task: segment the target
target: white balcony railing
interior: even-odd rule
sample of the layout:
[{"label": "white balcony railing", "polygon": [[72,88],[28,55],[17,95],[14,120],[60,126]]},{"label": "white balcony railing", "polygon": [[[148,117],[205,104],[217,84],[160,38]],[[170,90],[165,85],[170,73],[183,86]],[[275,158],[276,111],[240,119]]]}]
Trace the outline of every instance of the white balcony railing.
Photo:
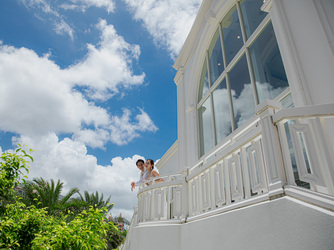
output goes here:
[{"label": "white balcony railing", "polygon": [[334,169],[333,150],[330,135],[327,128],[327,123],[334,123],[334,104],[323,105],[282,110],[273,116],[273,121],[278,128],[284,163],[288,185],[304,187],[313,191],[331,195],[334,195]]},{"label": "white balcony railing", "polygon": [[[180,219],[182,212],[181,208],[182,198],[181,190],[182,186],[182,179],[180,174],[164,177],[160,177],[154,178],[145,182],[140,186],[138,194],[138,222],[157,221],[165,220]],[[162,179],[165,181],[158,183],[154,183],[158,179]]]},{"label": "white balcony railing", "polygon": [[[292,189],[299,190],[305,190],[309,197],[322,196],[317,200],[323,202],[323,206],[334,210],[334,202],[334,168],[333,151],[330,135],[327,128],[327,122],[334,128],[334,104],[280,110],[280,105],[272,101],[266,101],[257,107],[257,114],[230,135],[225,141],[206,157],[202,159],[193,167],[178,175],[163,177],[164,182],[154,183],[142,184],[138,193],[138,212],[136,209],[131,226],[140,223],[170,223],[180,223],[195,220],[201,217],[223,212],[256,203],[283,195],[287,192],[293,193]],[[330,201],[326,204],[326,199]],[[128,238],[125,244],[128,244]]]},{"label": "white balcony railing", "polygon": [[240,128],[238,132],[231,135],[219,149],[215,153],[208,156],[201,164],[197,165],[189,170],[186,180],[188,187],[188,215],[190,219],[204,213],[228,206],[267,192],[268,190],[261,143],[262,135],[258,117],[255,117],[244,126]]}]

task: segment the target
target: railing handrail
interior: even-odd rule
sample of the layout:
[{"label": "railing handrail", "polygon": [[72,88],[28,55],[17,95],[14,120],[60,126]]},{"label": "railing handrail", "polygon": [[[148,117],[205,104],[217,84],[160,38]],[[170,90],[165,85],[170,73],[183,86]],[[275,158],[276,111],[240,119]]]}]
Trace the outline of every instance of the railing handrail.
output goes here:
[{"label": "railing handrail", "polygon": [[330,104],[325,104],[309,106],[301,107],[297,107],[286,109],[279,110],[279,111],[272,116],[273,117],[273,121],[275,124],[285,119],[302,118],[312,117],[323,116],[333,116],[334,114],[334,103]]},{"label": "railing handrail", "polygon": [[[330,194],[334,196],[334,172],[333,167],[334,163],[333,150],[333,146],[327,126],[326,119],[334,117],[334,103],[332,104],[326,104],[303,107],[298,107],[279,111],[273,115],[273,122],[277,127],[280,135],[280,139],[288,184],[294,186],[298,185],[296,181],[305,185],[309,185],[310,189]],[[286,129],[290,131],[289,136],[295,157],[294,167],[292,164],[290,148],[289,148]],[[295,174],[298,174],[299,178],[295,180]]]},{"label": "railing handrail", "polygon": [[212,156],[216,155],[230,144],[232,144],[240,140],[244,136],[248,134],[249,132],[249,128],[256,125],[259,121],[260,120],[258,115],[254,113],[254,115],[247,120],[247,121],[242,124],[235,130],[220,142],[208,152],[198,160],[198,161],[194,166],[190,168],[190,171],[198,166],[198,165],[205,164],[209,161]]},{"label": "railing handrail", "polygon": [[[154,189],[165,187],[175,186],[177,185],[181,185],[182,181],[181,179],[179,180],[168,180],[170,176],[168,174],[167,176],[160,176],[152,178],[149,180],[144,181],[140,186],[139,188],[140,188],[137,194],[137,197],[144,192]],[[164,179],[167,178],[167,180],[159,183],[154,183],[154,181],[160,179]],[[149,183],[151,182],[154,184],[151,184]],[[171,175],[171,176],[175,176],[176,175]],[[146,184],[149,184],[149,185],[146,186]]]},{"label": "railing handrail", "polygon": [[[224,157],[228,154],[238,149],[242,145],[247,143],[260,134],[260,130],[257,124],[259,121],[259,116],[255,115],[252,117],[238,128],[231,134],[224,139],[213,152],[211,152],[206,156],[198,161],[193,167],[189,168],[189,173],[193,172],[197,174],[191,174],[196,175],[205,170],[214,164],[220,161],[220,159]],[[198,173],[198,169],[200,169]],[[191,178],[186,177],[189,179]]]}]

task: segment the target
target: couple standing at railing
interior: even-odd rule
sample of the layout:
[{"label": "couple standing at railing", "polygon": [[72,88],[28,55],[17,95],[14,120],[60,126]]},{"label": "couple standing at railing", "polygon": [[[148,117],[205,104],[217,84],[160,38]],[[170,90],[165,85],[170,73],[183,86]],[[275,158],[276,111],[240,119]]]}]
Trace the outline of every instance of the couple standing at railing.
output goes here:
[{"label": "couple standing at railing", "polygon": [[[136,163],[138,169],[141,171],[139,180],[136,182],[131,182],[131,190],[132,192],[135,188],[135,187],[140,185],[145,182],[147,186],[151,184],[151,182],[146,182],[152,178],[160,176],[157,170],[154,170],[154,161],[151,159],[147,159],[146,164],[143,159],[139,159]],[[161,178],[155,180],[155,183],[159,182],[163,182],[163,179]]]}]

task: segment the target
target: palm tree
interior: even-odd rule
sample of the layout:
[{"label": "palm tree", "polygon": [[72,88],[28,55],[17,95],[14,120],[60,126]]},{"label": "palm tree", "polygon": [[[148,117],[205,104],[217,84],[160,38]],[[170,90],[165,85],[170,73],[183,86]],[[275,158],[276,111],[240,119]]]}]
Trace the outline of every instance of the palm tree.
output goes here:
[{"label": "palm tree", "polygon": [[105,202],[103,199],[103,193],[100,197],[98,191],[95,192],[95,195],[94,193],[90,194],[89,193],[88,191],[84,191],[84,195],[83,197],[79,192],[80,198],[77,198],[77,199],[87,205],[85,206],[88,208],[91,206],[101,209],[103,207],[105,207],[107,210],[108,213],[114,206],[113,202],[112,204],[109,203],[110,201],[111,196],[109,196]]},{"label": "palm tree", "polygon": [[130,225],[129,219],[128,221],[126,218],[122,217],[122,214],[121,214],[117,217],[111,217],[111,219],[110,219],[114,224],[115,225],[120,228],[124,228],[124,225]]},{"label": "palm tree", "polygon": [[78,188],[73,188],[63,197],[61,196],[61,192],[63,188],[64,183],[58,180],[56,184],[52,178],[50,182],[46,182],[43,178],[36,178],[32,181],[28,181],[23,184],[23,189],[25,194],[23,198],[23,202],[24,202],[28,205],[34,205],[39,208],[46,208],[49,214],[58,214],[61,210],[63,213],[66,207],[65,204],[69,202],[71,197],[76,193],[80,193],[79,192]]}]

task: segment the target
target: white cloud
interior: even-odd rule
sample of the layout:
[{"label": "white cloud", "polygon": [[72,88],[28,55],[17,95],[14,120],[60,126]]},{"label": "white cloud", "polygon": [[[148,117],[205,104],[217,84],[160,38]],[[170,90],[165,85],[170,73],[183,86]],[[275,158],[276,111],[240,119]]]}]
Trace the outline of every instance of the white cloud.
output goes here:
[{"label": "white cloud", "polygon": [[[60,8],[67,10],[78,10],[84,12],[89,8],[92,7],[103,8],[109,13],[110,13],[114,12],[115,8],[115,4],[113,0],[70,0],[66,2],[59,5]],[[59,14],[57,10],[57,3],[55,3],[51,0],[21,0],[22,3],[28,8],[37,8],[41,10],[45,13],[52,14],[58,16],[59,16]]]},{"label": "white cloud", "polygon": [[100,42],[98,47],[91,44],[87,44],[88,52],[85,60],[77,64],[72,66],[65,70],[65,75],[73,84],[90,87],[91,91],[87,92],[91,98],[97,98],[101,97],[103,100],[106,96],[106,89],[110,95],[118,92],[118,86],[129,87],[133,85],[138,85],[143,83],[145,77],[144,73],[138,75],[134,75],[131,68],[131,63],[139,58],[140,52],[140,47],[137,45],[131,45],[125,41],[123,37],[119,36],[112,25],[107,25],[106,20],[100,20],[96,26],[101,32]]},{"label": "white cloud", "polygon": [[60,22],[55,24],[55,30],[57,34],[62,34],[60,35],[66,34],[72,39],[70,40],[74,40],[74,31],[64,20],[60,20]]},{"label": "white cloud", "polygon": [[126,88],[144,83],[145,74],[135,75],[131,69],[132,60],[137,60],[140,54],[139,46],[127,44],[121,36],[117,35],[113,26],[107,25],[105,21],[101,20],[98,25],[101,32],[101,40],[98,48],[89,44],[89,52],[84,60],[65,69],[61,69],[54,62],[49,59],[49,53],[40,58],[34,51],[24,48],[17,48],[0,44],[0,118],[0,129],[32,137],[44,136],[50,132],[74,134],[73,138],[80,140],[90,146],[103,148],[104,144],[109,141],[119,145],[124,145],[140,135],[140,132],[150,131],[154,133],[157,129],[147,113],[140,109],[138,114],[132,120],[130,111],[126,109],[121,117],[113,116],[106,109],[88,101],[82,93],[75,89],[79,85],[83,85],[98,96],[102,96],[106,99],[117,93],[119,88]]},{"label": "white cloud", "polygon": [[184,1],[176,0],[124,0],[134,13],[134,19],[143,21],[144,26],[153,37],[157,45],[162,45],[167,48],[173,58],[178,54],[190,30],[202,0],[182,0]]},{"label": "white cloud", "polygon": [[110,126],[111,134],[111,141],[118,145],[123,145],[127,143],[137,137],[139,137],[139,131],[145,131],[156,132],[158,129],[154,124],[150,118],[147,113],[140,109],[141,113],[136,116],[137,123],[132,123],[130,117],[131,113],[129,109],[124,109],[122,117],[118,117],[116,116],[112,117],[112,121]]},{"label": "white cloud", "polygon": [[49,135],[41,137],[37,140],[27,136],[23,136],[14,139],[14,143],[26,144],[35,150],[32,154],[34,162],[30,164],[31,168],[28,177],[30,179],[42,177],[47,180],[53,179],[56,180],[60,179],[64,184],[64,194],[72,188],[77,187],[82,193],[86,190],[91,193],[97,191],[101,194],[103,193],[105,199],[111,195],[111,202],[115,203],[115,207],[111,212],[118,216],[120,211],[127,219],[131,219],[133,207],[137,205],[136,191],[131,193],[130,187],[130,183],[139,178],[139,172],[135,164],[138,158],[145,159],[138,155],[126,158],[116,157],[111,160],[111,165],[104,166],[98,165],[96,157],[91,155],[87,154],[87,148],[83,143],[66,138],[60,141],[54,133],[50,133]]},{"label": "white cloud", "polygon": [[114,12],[115,8],[115,4],[113,0],[70,0],[71,3],[69,4],[61,4],[61,6],[60,7],[66,10],[78,10],[84,12],[88,9],[86,8],[94,7],[101,8],[105,8],[108,13],[110,13]]},{"label": "white cloud", "polygon": [[51,14],[55,16],[59,17],[59,13],[49,4],[47,0],[21,0],[21,1],[26,7],[27,8],[37,8],[41,10],[42,11],[47,14]]},{"label": "white cloud", "polygon": [[2,82],[0,89],[0,117],[6,118],[0,120],[0,128],[5,131],[14,132],[27,135],[36,135],[48,133],[50,131],[70,133],[80,129],[82,123],[90,124],[92,123],[96,126],[100,126],[108,123],[109,118],[105,109],[95,106],[84,99],[81,93],[72,91],[69,84],[62,79],[62,70],[55,64],[47,58],[41,58],[34,52],[25,48],[16,49],[10,46],[0,46],[0,82]]},{"label": "white cloud", "polygon": [[52,0],[51,2],[47,0],[21,0],[21,1],[27,9],[32,9],[36,12],[34,13],[35,17],[44,22],[49,22],[47,21],[52,20],[54,24],[54,28],[53,28],[56,33],[60,35],[68,35],[72,41],[74,38],[74,31],[71,27],[65,20],[63,16],[59,13],[57,6],[53,5]]},{"label": "white cloud", "polygon": [[69,10],[85,12],[88,8],[93,7],[101,8],[105,9],[109,13],[114,12],[115,4],[113,0],[70,0],[67,4],[66,2],[59,5],[51,0],[20,0],[27,9],[31,9],[36,10],[35,17],[47,23],[50,19],[54,24],[54,30],[57,34],[62,35],[68,35],[73,42],[74,38],[74,34],[75,32],[71,25],[66,22],[66,17],[63,16],[60,11],[61,9],[65,10]]}]

